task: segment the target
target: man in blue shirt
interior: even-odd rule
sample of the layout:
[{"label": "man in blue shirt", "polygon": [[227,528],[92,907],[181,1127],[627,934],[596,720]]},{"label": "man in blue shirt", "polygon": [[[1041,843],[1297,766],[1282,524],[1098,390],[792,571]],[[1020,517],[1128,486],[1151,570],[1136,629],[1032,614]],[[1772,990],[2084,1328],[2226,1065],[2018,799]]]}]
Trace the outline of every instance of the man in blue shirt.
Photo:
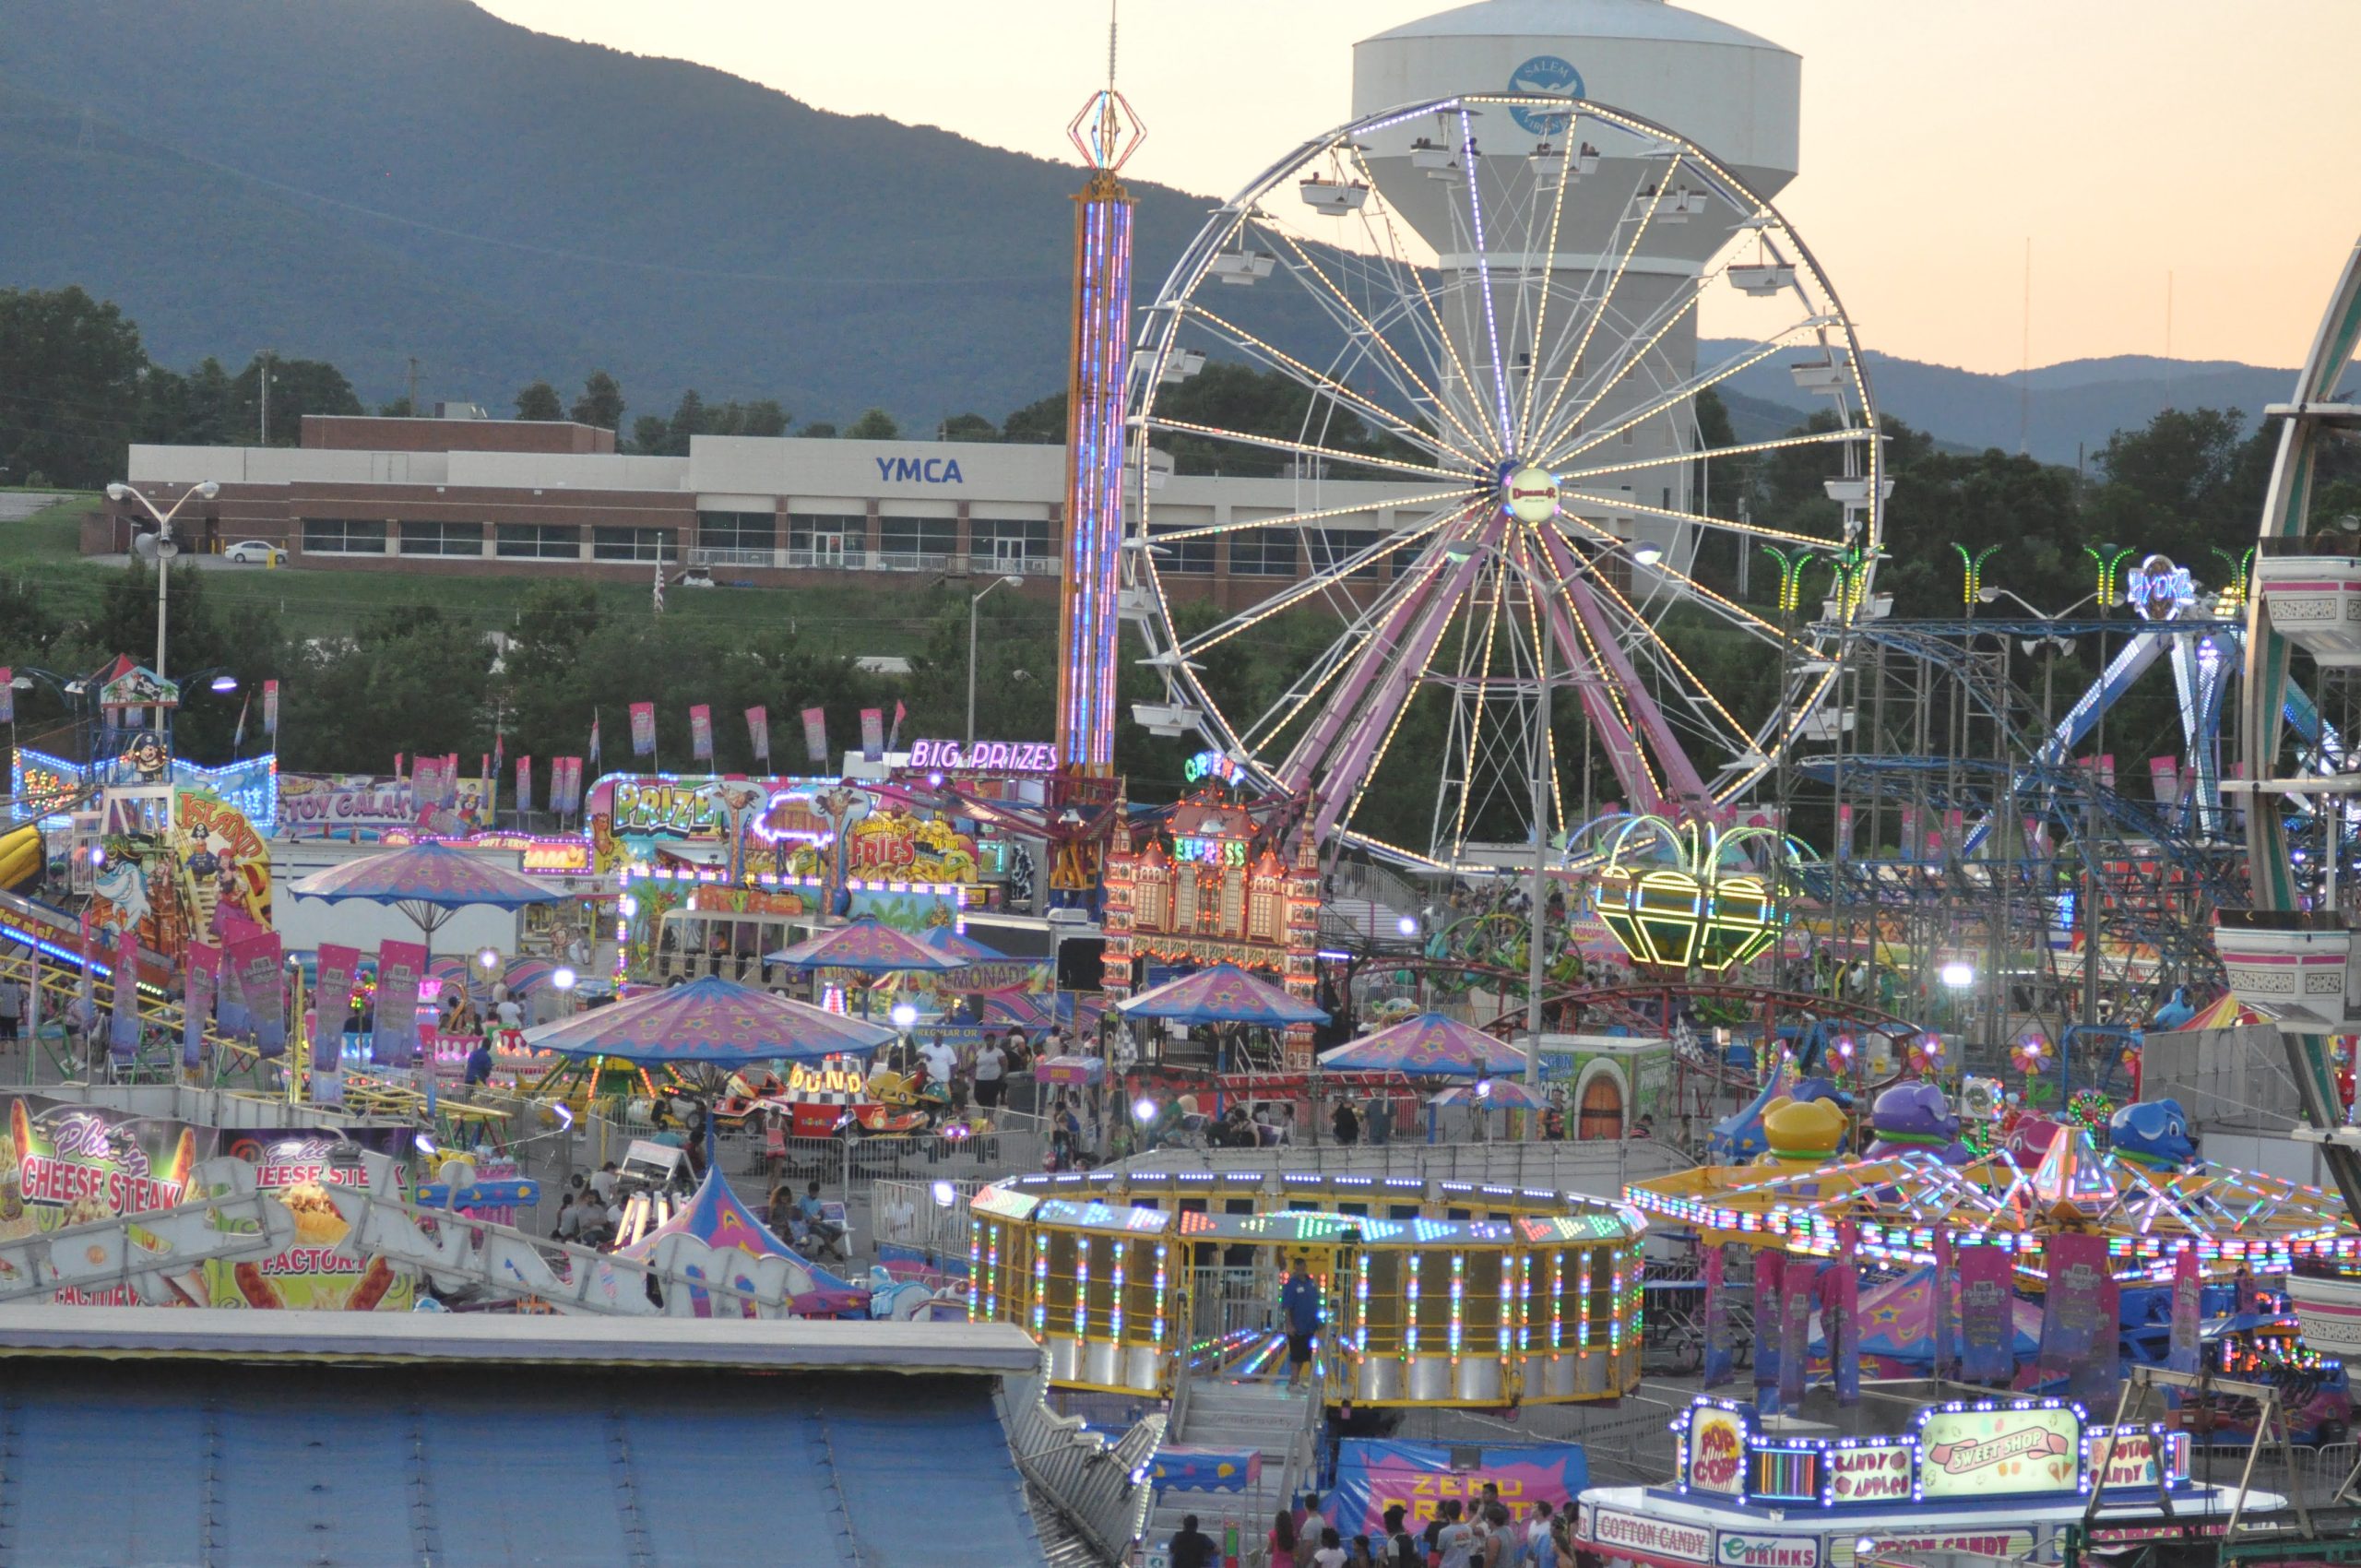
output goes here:
[{"label": "man in blue shirt", "polygon": [[1289,1275],[1281,1293],[1280,1303],[1288,1339],[1288,1366],[1287,1385],[1291,1391],[1297,1387],[1300,1373],[1311,1362],[1313,1338],[1322,1324],[1323,1313],[1320,1289],[1308,1274],[1305,1260],[1299,1255],[1293,1260]]}]

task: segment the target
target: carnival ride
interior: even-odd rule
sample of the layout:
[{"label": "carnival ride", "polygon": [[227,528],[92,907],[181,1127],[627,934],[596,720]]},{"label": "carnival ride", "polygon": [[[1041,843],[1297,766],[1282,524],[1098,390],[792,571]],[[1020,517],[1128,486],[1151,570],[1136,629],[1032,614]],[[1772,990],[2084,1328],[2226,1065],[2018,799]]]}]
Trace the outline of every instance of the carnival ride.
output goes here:
[{"label": "carnival ride", "polygon": [[[1873,577],[1885,489],[1870,398],[1851,325],[1797,233],[1726,167],[1677,133],[1602,105],[1563,98],[1483,94],[1411,105],[1343,125],[1287,153],[1217,210],[1178,261],[1152,304],[1133,368],[1131,422],[1138,435],[1124,586],[1170,700],[1152,716],[1170,733],[1200,728],[1264,791],[1310,802],[1302,831],[1426,869],[1483,863],[1572,826],[1547,713],[1553,685],[1570,685],[1619,784],[1637,810],[1709,814],[1738,799],[1795,740],[1832,679],[1800,660],[1771,712],[1734,714],[1683,655],[1684,622],[1736,632],[1768,653],[1827,644],[1822,629],[1784,630],[1699,579],[1700,552],[1773,542],[1841,563],[1834,622],[1859,614]],[[1715,517],[1699,483],[1718,457],[1811,447],[1828,455],[1830,509],[1817,534]],[[1691,400],[1744,368],[1785,355],[1800,390],[1831,400],[1827,427],[1762,443],[1710,442],[1699,429]],[[1172,394],[1211,354],[1241,358],[1301,387],[1307,412],[1293,436],[1259,434],[1188,419]],[[1157,514],[1157,441],[1193,464],[1273,473],[1292,486],[1294,510],[1219,520]],[[1204,661],[1231,638],[1284,612],[1325,620],[1324,647],[1267,701],[1219,690]],[[1434,780],[1426,845],[1382,842],[1355,826],[1376,768],[1410,765],[1392,744],[1413,715]],[[1195,630],[1176,611],[1225,540],[1240,584],[1239,552],[1288,563],[1287,582]],[[1709,294],[1746,340],[1695,374],[1672,369]],[[1628,268],[1644,239],[1680,249],[1695,271],[1660,299]],[[1560,257],[1560,226],[1609,235],[1597,256]],[[1517,123],[1547,125],[1536,143],[1516,138]]]}]

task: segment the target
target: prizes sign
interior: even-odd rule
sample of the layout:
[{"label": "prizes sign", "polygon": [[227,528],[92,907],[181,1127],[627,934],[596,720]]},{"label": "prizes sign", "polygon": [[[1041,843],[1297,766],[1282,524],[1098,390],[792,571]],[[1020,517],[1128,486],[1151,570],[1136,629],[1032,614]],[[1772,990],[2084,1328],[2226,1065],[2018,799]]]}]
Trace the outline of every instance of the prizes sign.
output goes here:
[{"label": "prizes sign", "polygon": [[1936,1410],[1925,1415],[1920,1431],[1921,1495],[1928,1500],[2072,1492],[2080,1490],[2082,1419],[2064,1406],[1986,1409]]}]

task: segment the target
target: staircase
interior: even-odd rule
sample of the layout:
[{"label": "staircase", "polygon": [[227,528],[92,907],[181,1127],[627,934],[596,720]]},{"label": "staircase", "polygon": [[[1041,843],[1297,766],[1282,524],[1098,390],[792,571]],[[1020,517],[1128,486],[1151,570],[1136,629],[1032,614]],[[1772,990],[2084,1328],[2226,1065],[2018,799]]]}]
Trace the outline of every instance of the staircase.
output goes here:
[{"label": "staircase", "polygon": [[1304,1491],[1299,1464],[1311,1391],[1289,1393],[1278,1380],[1248,1381],[1202,1374],[1190,1386],[1182,1413],[1182,1430],[1169,1440],[1182,1447],[1259,1453],[1262,1456],[1261,1481],[1242,1491],[1166,1488],[1157,1491],[1144,1538],[1156,1547],[1168,1543],[1188,1514],[1197,1515],[1202,1530],[1220,1543],[1222,1520],[1235,1518],[1240,1524],[1241,1562],[1259,1558],[1275,1511],[1286,1502],[1288,1490]]}]

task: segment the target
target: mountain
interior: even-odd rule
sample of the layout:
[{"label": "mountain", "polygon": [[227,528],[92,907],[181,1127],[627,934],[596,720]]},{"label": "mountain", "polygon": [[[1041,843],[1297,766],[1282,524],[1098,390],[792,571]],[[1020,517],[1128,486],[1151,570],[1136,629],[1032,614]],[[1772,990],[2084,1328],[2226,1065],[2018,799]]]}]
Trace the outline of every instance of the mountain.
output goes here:
[{"label": "mountain", "polygon": [[[504,405],[516,387],[543,374],[567,386],[596,364],[616,373],[635,412],[664,411],[684,386],[714,398],[777,395],[802,419],[843,419],[873,403],[921,425],[965,408],[997,415],[1062,385],[1074,194],[1080,171],[883,119],[829,114],[719,71],[536,35],[458,0],[9,0],[0,57],[0,285],[83,286],[124,305],[159,361],[179,366],[209,352],[237,362],[262,348],[335,361],[367,398],[395,395],[417,354],[425,395]],[[1208,202],[1161,187],[1138,186],[1137,247],[1144,258],[1173,256],[1202,222]]]},{"label": "mountain", "polygon": [[[2070,466],[2098,450],[2116,430],[2142,426],[2165,408],[2213,407],[2243,410],[2251,431],[2268,404],[2289,398],[2296,372],[2229,362],[2172,362],[2138,354],[2066,362],[2021,374],[1987,374],[1899,358],[1869,350],[1864,355],[1873,395],[1881,410],[1937,436],[1947,445],[2016,451],[2023,430],[2027,452],[2044,461]],[[1731,377],[1726,385],[1731,398],[1753,399],[1758,420],[1781,406],[1799,418],[1808,402],[1786,374],[1786,356],[1775,356]],[[1734,341],[1721,340],[1700,344],[1701,364],[1742,347]]]}]

